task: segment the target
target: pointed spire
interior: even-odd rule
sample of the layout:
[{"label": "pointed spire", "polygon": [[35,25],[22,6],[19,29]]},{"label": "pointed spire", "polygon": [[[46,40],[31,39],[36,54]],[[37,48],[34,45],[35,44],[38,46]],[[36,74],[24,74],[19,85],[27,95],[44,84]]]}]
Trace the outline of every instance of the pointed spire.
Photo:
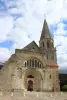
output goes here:
[{"label": "pointed spire", "polygon": [[45,18],[42,31],[40,39],[41,40],[44,38],[52,38],[49,30],[48,25],[46,21],[46,20]]}]

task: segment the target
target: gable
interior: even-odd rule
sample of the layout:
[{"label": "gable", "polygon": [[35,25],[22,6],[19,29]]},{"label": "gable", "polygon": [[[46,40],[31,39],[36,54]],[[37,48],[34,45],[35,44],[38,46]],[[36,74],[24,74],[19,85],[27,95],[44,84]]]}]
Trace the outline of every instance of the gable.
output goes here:
[{"label": "gable", "polygon": [[41,52],[39,47],[38,46],[35,42],[36,41],[33,41],[21,50],[25,51],[29,51],[34,52],[39,52],[40,53]]}]

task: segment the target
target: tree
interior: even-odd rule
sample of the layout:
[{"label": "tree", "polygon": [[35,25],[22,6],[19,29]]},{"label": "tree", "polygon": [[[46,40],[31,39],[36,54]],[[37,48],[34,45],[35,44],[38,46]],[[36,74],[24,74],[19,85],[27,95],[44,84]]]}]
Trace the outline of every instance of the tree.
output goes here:
[{"label": "tree", "polygon": [[67,91],[67,85],[65,85],[62,87],[62,91]]}]

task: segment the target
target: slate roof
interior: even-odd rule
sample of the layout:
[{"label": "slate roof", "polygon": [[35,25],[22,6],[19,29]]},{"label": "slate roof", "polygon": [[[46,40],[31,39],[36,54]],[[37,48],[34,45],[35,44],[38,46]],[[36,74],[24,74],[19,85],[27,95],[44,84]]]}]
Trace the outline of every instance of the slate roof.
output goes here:
[{"label": "slate roof", "polygon": [[40,40],[44,38],[51,38],[53,41],[51,34],[47,23],[45,19],[44,22],[43,27],[41,35]]}]

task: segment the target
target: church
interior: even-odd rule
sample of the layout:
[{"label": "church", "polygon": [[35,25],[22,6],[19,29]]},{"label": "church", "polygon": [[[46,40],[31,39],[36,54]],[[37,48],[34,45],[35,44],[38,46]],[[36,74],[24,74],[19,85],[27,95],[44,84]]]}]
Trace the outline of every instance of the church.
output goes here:
[{"label": "church", "polygon": [[17,49],[15,50],[15,54],[11,55],[11,56],[8,60],[4,65],[0,71],[0,90],[9,90],[13,91],[16,90],[31,91],[42,92],[40,91],[45,92],[55,92],[60,91],[59,77],[58,68],[57,60],[56,55],[56,48],[54,48],[54,42],[49,29],[48,26],[47,22],[48,21],[44,20],[43,28],[41,34],[39,42],[39,46],[37,45],[35,41],[33,41],[29,44],[23,48],[21,49]]}]

